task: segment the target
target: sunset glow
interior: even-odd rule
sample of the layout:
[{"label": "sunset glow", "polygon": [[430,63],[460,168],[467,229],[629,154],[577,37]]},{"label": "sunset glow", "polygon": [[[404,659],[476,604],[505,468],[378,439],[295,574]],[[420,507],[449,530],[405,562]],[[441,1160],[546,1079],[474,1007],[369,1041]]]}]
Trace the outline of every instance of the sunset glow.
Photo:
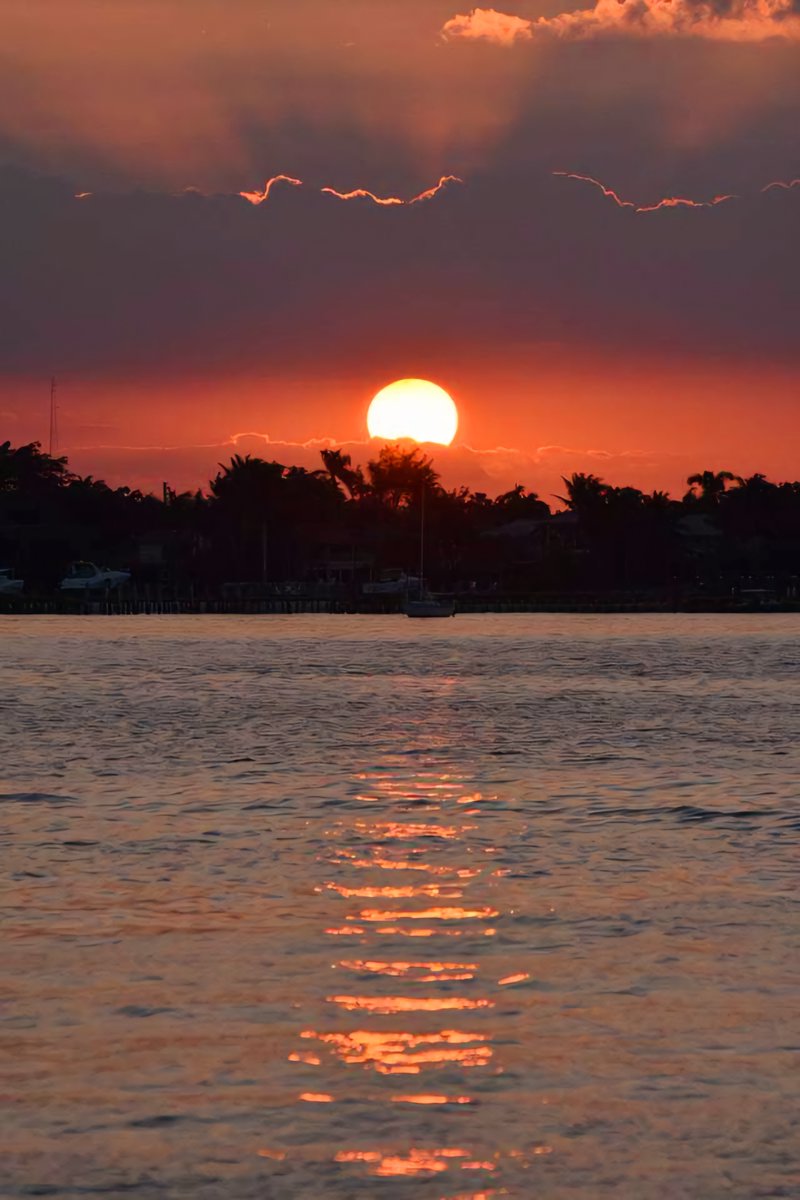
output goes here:
[{"label": "sunset glow", "polygon": [[0,624],[3,670],[4,1000],[10,1037],[8,1194],[306,1200],[536,1200],[789,1195],[795,1156],[790,880],[796,876],[800,602],[800,0],[585,0],[496,4],[496,0],[2,0],[4,70],[0,72]]},{"label": "sunset glow", "polygon": [[[3,270],[15,326],[0,371],[3,436],[16,444],[48,437],[41,381],[61,379],[60,449],[77,473],[159,495],[165,479],[177,493],[202,489],[234,452],[315,471],[323,442],[365,464],[363,417],[374,392],[410,373],[450,391],[460,412],[433,426],[406,406],[369,417],[372,436],[428,442],[443,486],[499,495],[521,483],[551,504],[571,472],[597,473],[619,485],[681,496],[688,475],[706,465],[793,479],[800,369],[792,297],[797,275],[797,90],[800,19],[792,0],[748,0],[719,7],[685,0],[600,0],[542,10],[499,5],[364,4],[362,0],[270,6],[203,0],[190,21],[178,0],[99,5],[92,0],[14,0],[7,16],[9,55],[20,67],[4,81],[5,223],[14,252]],[[38,254],[76,264],[42,287]],[[755,395],[766,419],[749,420]]]},{"label": "sunset glow", "polygon": [[458,412],[455,404],[447,392],[436,384],[423,379],[407,378],[395,382],[381,389],[374,397],[368,410],[367,423],[370,436],[390,440],[409,438],[422,443],[434,443],[447,446],[453,442],[458,426]]}]

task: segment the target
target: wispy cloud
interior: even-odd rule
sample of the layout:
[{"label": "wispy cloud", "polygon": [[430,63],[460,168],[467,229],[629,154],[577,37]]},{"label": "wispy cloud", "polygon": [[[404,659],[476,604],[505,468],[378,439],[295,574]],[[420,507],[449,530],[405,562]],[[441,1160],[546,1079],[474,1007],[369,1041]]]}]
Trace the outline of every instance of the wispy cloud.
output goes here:
[{"label": "wispy cloud", "polygon": [[[390,196],[382,197],[371,191],[361,187],[345,192],[339,191],[332,187],[326,186],[319,189],[320,194],[332,196],[340,200],[366,199],[379,206],[386,207],[409,206],[432,199],[452,183],[463,183],[462,179],[455,175],[446,175],[440,177],[436,184],[409,198]],[[285,184],[295,187],[303,187],[302,180],[283,174],[279,174],[266,181],[263,190],[241,191],[236,194],[257,207],[268,201],[276,184]],[[178,199],[188,196],[206,197],[206,193],[195,187],[190,187],[177,194]],[[93,197],[95,193],[83,191],[74,194],[74,199],[85,200]]]},{"label": "wispy cloud", "polygon": [[268,200],[271,191],[274,185],[278,183],[284,182],[292,186],[302,186],[302,181],[293,177],[283,174],[279,174],[267,180],[264,187],[263,191],[243,191],[239,193],[241,197],[247,200],[254,205],[258,206]]},{"label": "wispy cloud", "polygon": [[[551,171],[553,176],[588,184],[597,189],[619,207],[637,213],[651,213],[663,209],[685,208],[692,209],[708,209],[739,198],[736,193],[718,193],[704,200],[678,195],[665,196],[650,202],[640,202],[625,198],[612,188],[593,176],[565,170]],[[366,200],[380,207],[406,207],[430,200],[446,189],[450,183],[464,184],[464,179],[453,175],[441,176],[435,185],[412,197],[380,196],[365,188],[357,188],[343,193],[329,186],[318,189],[321,195],[331,196],[341,201]],[[300,187],[303,181],[284,175],[277,175],[266,182],[263,191],[242,191],[234,194],[233,198],[240,197],[257,207],[267,201],[275,184],[283,182]],[[759,189],[762,194],[774,189],[791,190],[800,185],[800,179],[774,180]],[[174,200],[190,195],[205,199],[206,194],[194,188],[189,188],[180,193],[170,194]],[[76,194],[75,198],[84,199],[95,194],[85,192]]]},{"label": "wispy cloud", "polygon": [[[638,449],[628,450],[546,444],[530,450],[502,446],[486,447],[458,444],[448,447],[428,447],[445,488],[464,486],[495,496],[522,482],[551,504],[564,492],[562,477],[575,471],[592,472],[616,484],[631,484],[647,490],[666,487],[677,493],[689,472],[697,469],[696,457]],[[326,446],[340,447],[362,466],[378,454],[379,441],[320,438],[296,442],[272,439],[267,433],[238,433],[219,443],[172,445],[85,445],[67,447],[72,469],[106,479],[111,485],[130,484],[158,493],[165,478],[178,491],[206,488],[218,469],[235,453],[252,455],[312,470],[322,467],[319,451]]]},{"label": "wispy cloud", "polygon": [[320,191],[324,194],[331,195],[341,200],[367,199],[380,206],[400,206],[411,205],[431,199],[451,182],[461,183],[464,181],[454,175],[447,175],[440,178],[437,184],[408,199],[393,196],[381,197],[366,189],[359,188],[343,193],[331,187],[323,187]]},{"label": "wispy cloud", "polygon": [[[552,175],[590,184],[601,191],[604,196],[612,200],[618,207],[632,210],[637,213],[651,213],[661,209],[678,208],[712,208],[718,205],[738,198],[733,194],[719,194],[707,200],[699,200],[678,196],[668,196],[647,204],[640,204],[623,198],[614,190],[593,177],[573,172],[554,171]],[[761,190],[766,191],[769,187],[788,186],[780,183],[774,183]]]},{"label": "wispy cloud", "polygon": [[767,192],[773,189],[791,190],[796,187],[800,186],[800,178],[794,178],[796,179],[784,180],[775,180],[766,185],[762,190],[763,192]]}]

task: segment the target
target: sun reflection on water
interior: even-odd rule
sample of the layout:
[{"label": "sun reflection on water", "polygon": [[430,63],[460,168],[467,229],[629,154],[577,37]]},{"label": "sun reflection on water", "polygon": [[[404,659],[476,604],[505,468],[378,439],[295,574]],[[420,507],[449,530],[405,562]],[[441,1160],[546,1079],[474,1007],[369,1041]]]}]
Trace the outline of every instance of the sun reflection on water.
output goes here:
[{"label": "sun reflection on water", "polygon": [[486,906],[481,908],[472,909],[456,906],[441,906],[417,910],[371,909],[365,909],[354,915],[352,919],[366,921],[382,922],[389,920],[445,920],[484,919],[499,916],[498,910]]},{"label": "sun reflection on water", "polygon": [[347,887],[328,882],[326,888],[344,897],[365,898],[408,898],[418,896],[453,899],[460,898],[463,894],[463,889],[454,885],[437,885],[433,884],[411,885],[400,887],[385,886],[367,887]]},{"label": "sun reflection on water", "polygon": [[[311,1089],[298,1094],[304,1103],[335,1104],[349,1101],[431,1111],[442,1139],[438,1147],[397,1143],[396,1117],[390,1144],[338,1149],[334,1162],[362,1170],[370,1177],[434,1179],[447,1173],[496,1172],[504,1153],[487,1151],[482,1128],[472,1128],[473,1138],[450,1145],[450,1123],[460,1111],[459,1138],[465,1137],[463,1122],[482,1100],[474,1081],[504,1071],[496,1057],[493,1030],[485,1025],[505,990],[531,977],[506,959],[483,975],[481,959],[437,953],[409,956],[397,952],[400,940],[427,938],[432,948],[455,937],[474,947],[497,935],[497,922],[504,918],[498,890],[505,871],[486,861],[497,851],[481,826],[463,816],[486,817],[497,798],[476,790],[471,780],[457,773],[426,771],[410,777],[377,772],[359,774],[356,798],[365,807],[360,816],[340,817],[325,831],[326,849],[319,856],[322,879],[312,890],[329,906],[323,934],[360,943],[359,951],[331,961],[330,969],[360,977],[359,989],[335,988],[323,997],[329,1013],[343,1024],[306,1029],[300,1036],[315,1049],[293,1051],[288,1058],[303,1070],[318,1070],[331,1084],[331,1091]],[[368,1077],[425,1077],[425,1087],[373,1096]],[[443,1028],[430,1024],[438,1015],[468,1013],[473,1028]],[[498,1190],[459,1192],[451,1187],[448,1200],[486,1200]],[[365,1028],[346,1027],[345,1015],[357,1016],[369,1022]],[[402,1027],[381,1028],[390,1018],[402,1018]],[[344,1073],[366,1071],[363,1084]],[[397,814],[416,810],[411,820]],[[353,909],[352,901],[367,902]]]},{"label": "sun reflection on water", "polygon": [[473,963],[440,962],[428,961],[422,962],[351,960],[340,960],[337,966],[359,973],[366,973],[394,977],[404,977],[419,982],[464,981],[473,979],[478,967]]},{"label": "sun reflection on water", "polygon": [[434,1068],[443,1064],[455,1064],[465,1069],[488,1066],[493,1056],[494,1050],[488,1045],[489,1035],[476,1032],[448,1030],[419,1034],[396,1031],[389,1032],[357,1030],[345,1033],[305,1031],[300,1036],[305,1039],[315,1039],[346,1064],[359,1065],[382,1074],[419,1074],[423,1069]]},{"label": "sun reflection on water", "polygon": [[396,996],[378,997],[337,995],[326,997],[327,1001],[349,1011],[366,1011],[384,1014],[407,1012],[432,1012],[454,1010],[469,1010],[493,1007],[495,1002],[485,999],[471,999],[464,997],[410,997]]}]

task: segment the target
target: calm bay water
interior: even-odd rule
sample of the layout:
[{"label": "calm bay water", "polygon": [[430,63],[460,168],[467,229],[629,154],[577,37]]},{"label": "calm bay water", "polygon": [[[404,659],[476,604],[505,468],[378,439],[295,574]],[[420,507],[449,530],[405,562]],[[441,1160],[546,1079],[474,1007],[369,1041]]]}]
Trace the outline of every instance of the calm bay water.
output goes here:
[{"label": "calm bay water", "polygon": [[192,1199],[482,1200],[490,1196],[705,1200],[800,1196],[798,873],[800,860],[800,620],[794,617],[524,615],[418,622],[392,617],[0,619],[0,831],[3,878],[1,1194]]}]

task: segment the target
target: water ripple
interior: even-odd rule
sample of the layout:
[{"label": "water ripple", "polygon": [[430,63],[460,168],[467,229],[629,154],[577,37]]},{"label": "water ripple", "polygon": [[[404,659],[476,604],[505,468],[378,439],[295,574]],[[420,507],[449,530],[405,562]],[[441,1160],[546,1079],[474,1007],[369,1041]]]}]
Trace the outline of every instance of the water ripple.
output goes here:
[{"label": "water ripple", "polygon": [[797,1194],[797,902],[800,684],[796,617],[560,616],[547,614],[424,624],[393,618],[2,619],[4,674],[0,840],[3,850],[4,981],[0,1033],[7,1093],[14,1098],[0,1129],[3,1195],[174,1197],[178,1200],[357,1200],[484,1200],[488,1196],[738,1200]]}]

